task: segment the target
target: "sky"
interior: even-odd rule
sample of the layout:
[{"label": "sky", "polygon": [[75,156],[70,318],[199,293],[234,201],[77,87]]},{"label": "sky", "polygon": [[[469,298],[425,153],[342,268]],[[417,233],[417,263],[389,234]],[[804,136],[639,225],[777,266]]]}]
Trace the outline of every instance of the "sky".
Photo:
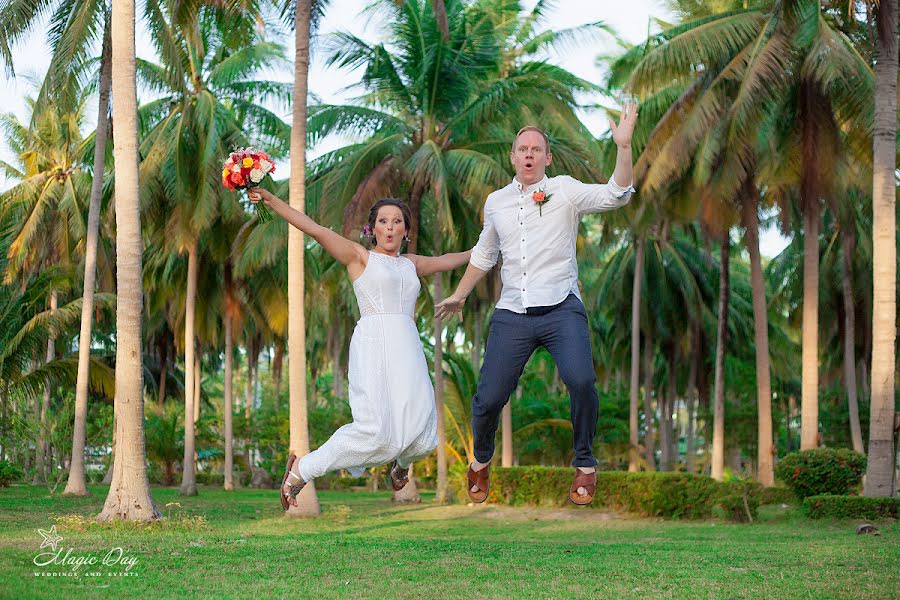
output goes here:
[{"label": "sky", "polygon": [[[556,0],[556,9],[549,13],[543,28],[558,30],[588,23],[601,22],[612,27],[626,42],[637,43],[645,39],[653,18],[669,21],[671,17],[657,0]],[[15,78],[4,77],[0,86],[0,107],[24,120],[28,113],[25,99],[35,91],[34,82],[41,79],[49,63],[50,53],[45,41],[46,26],[35,27],[35,33],[14,49]],[[361,14],[370,0],[331,0],[319,29],[321,38],[337,31],[347,31],[369,42],[381,41],[381,24]],[[316,50],[314,45],[309,82],[311,92],[325,103],[343,103],[357,94],[351,87],[360,80],[361,73],[327,67],[324,63],[324,52]],[[578,76],[595,83],[600,83],[602,72],[595,62],[598,55],[612,51],[616,46],[611,36],[601,35],[579,47],[567,47],[564,52],[551,54],[547,59],[564,67]],[[761,231],[760,241],[762,254],[769,257],[777,255],[789,241],[773,229]],[[136,34],[137,56],[155,61],[155,55],[146,30],[139,22]],[[579,116],[594,134],[600,134],[608,128],[604,115],[594,112],[582,111]],[[310,158],[340,146],[347,140],[326,139],[310,152]],[[266,75],[272,79],[292,82],[292,73],[287,69]],[[10,161],[14,159],[4,139],[0,147],[0,159]],[[89,104],[87,125],[92,126],[96,119],[95,100]],[[293,38],[291,34],[283,40],[289,56],[293,56]],[[536,0],[524,0],[525,8],[530,9],[536,4]],[[0,179],[0,188],[7,189],[11,183]],[[285,120],[290,122],[290,114],[282,110]],[[592,100],[584,97],[581,102]]]}]

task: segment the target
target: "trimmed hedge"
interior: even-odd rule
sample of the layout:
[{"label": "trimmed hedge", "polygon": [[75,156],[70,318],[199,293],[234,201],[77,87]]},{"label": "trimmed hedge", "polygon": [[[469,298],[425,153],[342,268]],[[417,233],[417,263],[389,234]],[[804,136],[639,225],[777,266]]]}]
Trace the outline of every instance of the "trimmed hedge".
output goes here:
[{"label": "trimmed hedge", "polygon": [[[714,508],[723,511],[730,520],[745,521],[756,516],[761,488],[758,483],[737,481],[721,483],[705,476],[676,472],[645,472],[597,471],[597,489],[593,503],[589,506],[614,508],[649,516],[692,519],[707,518],[713,515]],[[573,468],[536,467],[492,467],[489,502],[517,506],[526,505],[559,507],[569,505],[568,493],[574,474]],[[457,464],[452,471],[452,481],[458,497],[463,502],[470,502],[466,493],[465,465]]]},{"label": "trimmed hedge", "polygon": [[892,497],[870,497],[822,494],[808,497],[803,502],[803,511],[811,518],[859,518],[868,519],[897,518],[900,513],[900,498]]},{"label": "trimmed hedge", "polygon": [[762,489],[760,497],[760,505],[779,504],[788,504],[790,505],[798,503],[798,498],[790,488],[782,486],[774,486]]},{"label": "trimmed hedge", "polygon": [[824,494],[845,495],[859,488],[866,466],[866,456],[848,449],[818,448],[789,454],[776,464],[775,475],[801,499],[811,496]]}]

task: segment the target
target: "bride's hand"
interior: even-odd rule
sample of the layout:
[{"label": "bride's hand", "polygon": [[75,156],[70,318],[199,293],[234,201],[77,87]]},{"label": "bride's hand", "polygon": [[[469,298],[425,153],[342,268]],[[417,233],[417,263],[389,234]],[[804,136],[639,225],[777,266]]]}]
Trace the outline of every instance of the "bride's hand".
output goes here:
[{"label": "bride's hand", "polygon": [[272,195],[269,191],[262,188],[249,188],[247,191],[249,200],[254,204],[258,203],[262,199],[267,205],[271,199]]}]

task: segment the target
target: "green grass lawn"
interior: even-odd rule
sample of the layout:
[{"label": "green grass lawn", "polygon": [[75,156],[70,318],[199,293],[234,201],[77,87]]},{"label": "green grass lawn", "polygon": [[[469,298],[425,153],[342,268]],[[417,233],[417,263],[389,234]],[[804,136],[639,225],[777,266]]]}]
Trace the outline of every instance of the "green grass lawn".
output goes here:
[{"label": "green grass lawn", "polygon": [[[92,486],[89,498],[51,497],[45,487],[15,486],[0,491],[0,596],[14,598],[134,597],[139,598],[217,597],[266,598],[352,597],[449,598],[469,597],[638,598],[900,598],[900,524],[879,522],[880,536],[855,534],[855,522],[808,521],[791,508],[765,507],[754,524],[735,524],[716,521],[693,522],[640,519],[600,510],[511,508],[503,506],[433,506],[427,493],[421,506],[392,506],[388,492],[319,492],[323,515],[314,519],[289,519],[282,515],[276,490],[241,490],[231,493],[201,486],[199,497],[180,498],[177,488],[153,488],[153,495],[169,521],[144,530],[122,525],[98,525],[88,520],[98,513],[107,494],[105,486]],[[73,549],[70,557],[104,557],[112,548],[121,547],[125,556],[138,559],[127,577],[106,575],[124,571],[124,566],[81,566],[79,578],[35,576],[35,572],[70,572],[71,566],[36,567],[33,562],[43,539],[36,529],[49,530],[55,523],[62,540],[56,548]]]}]

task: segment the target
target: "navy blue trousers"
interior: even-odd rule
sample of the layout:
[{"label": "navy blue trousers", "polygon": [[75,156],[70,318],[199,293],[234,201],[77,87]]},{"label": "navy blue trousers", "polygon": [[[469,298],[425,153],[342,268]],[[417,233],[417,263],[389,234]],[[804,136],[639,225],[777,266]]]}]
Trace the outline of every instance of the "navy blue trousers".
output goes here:
[{"label": "navy blue trousers", "polygon": [[598,463],[591,452],[598,419],[599,398],[596,390],[587,316],[583,304],[573,293],[557,306],[528,309],[530,314],[521,314],[503,309],[496,309],[490,321],[488,338],[478,386],[472,401],[472,416],[475,459],[485,464],[492,459],[495,447],[495,437],[501,412],[515,389],[525,366],[534,351],[541,346],[545,347],[553,357],[561,378],[569,390],[575,454],[572,466],[592,467]]}]

